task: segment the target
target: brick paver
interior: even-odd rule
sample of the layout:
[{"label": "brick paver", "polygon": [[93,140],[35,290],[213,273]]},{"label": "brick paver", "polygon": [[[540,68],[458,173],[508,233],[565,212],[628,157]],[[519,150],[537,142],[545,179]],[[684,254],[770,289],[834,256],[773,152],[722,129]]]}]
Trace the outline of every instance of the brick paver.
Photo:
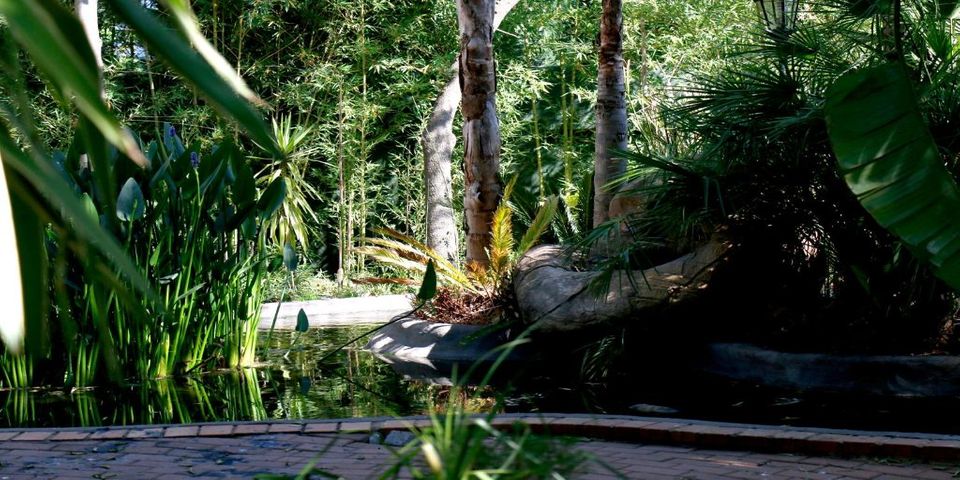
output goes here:
[{"label": "brick paver", "polygon": [[[527,419],[532,427],[583,436],[584,432],[600,433],[604,439],[582,438],[573,446],[593,458],[572,478],[595,479],[708,479],[731,480],[768,479],[882,480],[889,479],[951,480],[960,474],[960,440],[952,436],[912,434],[905,435],[729,424],[630,417],[543,416],[505,415],[497,421]],[[341,421],[305,421],[301,423],[264,423],[129,427],[114,429],[0,430],[0,479],[124,479],[251,478],[258,473],[295,474],[311,461],[320,469],[347,479],[376,478],[395,462],[391,448],[369,443],[370,434],[362,429],[392,429],[408,422],[372,419],[353,419]],[[909,458],[862,456],[859,452],[874,452],[888,443],[894,447],[889,451],[913,454],[926,452],[952,459],[948,462],[927,462]],[[772,452],[770,446],[782,447],[794,453]],[[765,438],[770,444],[751,449]]]}]

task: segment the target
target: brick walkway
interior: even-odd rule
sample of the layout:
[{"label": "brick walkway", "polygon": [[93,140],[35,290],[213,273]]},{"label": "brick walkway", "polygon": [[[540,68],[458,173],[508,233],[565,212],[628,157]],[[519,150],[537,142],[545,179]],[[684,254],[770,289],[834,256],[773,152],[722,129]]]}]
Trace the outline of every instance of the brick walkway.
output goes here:
[{"label": "brick walkway", "polygon": [[[589,433],[604,439],[583,439],[575,446],[621,473],[619,477],[598,463],[589,462],[574,478],[595,479],[864,479],[885,480],[908,479],[954,479],[960,472],[960,437],[937,435],[887,434],[731,424],[632,417],[526,416],[503,417],[497,422],[504,426],[518,419],[538,428],[578,435]],[[0,430],[0,479],[128,479],[249,478],[258,473],[295,474],[313,460],[319,468],[347,479],[377,478],[395,459],[389,448],[369,443],[370,431],[398,429],[401,422],[352,420],[271,423],[217,424],[190,426],[161,426],[134,428],[37,430]],[[865,450],[863,445],[873,445],[874,452],[886,451],[894,457],[828,456]],[[753,444],[795,453],[760,453],[742,448]],[[931,462],[896,457],[898,453],[951,459]],[[635,441],[644,436],[659,435],[660,441]],[[648,433],[640,434],[644,423]]]}]

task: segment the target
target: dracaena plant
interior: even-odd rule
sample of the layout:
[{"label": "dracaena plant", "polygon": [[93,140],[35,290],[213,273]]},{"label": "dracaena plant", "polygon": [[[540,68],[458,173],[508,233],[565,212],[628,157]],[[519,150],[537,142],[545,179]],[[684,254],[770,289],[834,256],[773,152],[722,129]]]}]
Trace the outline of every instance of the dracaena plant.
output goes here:
[{"label": "dracaena plant", "polygon": [[[142,205],[134,187],[119,173],[125,168],[143,193],[147,172],[158,173],[164,164],[145,152],[130,131],[123,128],[102,97],[96,58],[78,20],[58,0],[1,0],[0,11],[4,26],[0,40],[0,62],[6,75],[0,76],[0,153],[4,174],[0,179],[0,257],[4,258],[2,284],[14,286],[3,290],[3,301],[13,309],[0,324],[7,359],[26,351],[28,358],[16,356],[22,383],[28,383],[31,370],[24,366],[35,360],[60,361],[50,357],[52,331],[60,331],[66,349],[81,348],[72,343],[80,327],[67,317],[77,315],[97,321],[94,337],[104,366],[116,377],[127,371],[119,362],[115,351],[131,331],[111,333],[107,327],[112,304],[123,304],[123,310],[146,324],[152,315],[165,315],[171,301],[163,299],[147,273],[123,247],[138,230],[129,224],[150,209],[145,196]],[[245,133],[273,154],[279,154],[276,142],[253,103],[261,103],[217,52],[202,37],[185,0],[161,0],[176,28],[169,28],[137,0],[108,0],[104,3],[140,38],[142,44],[195,87],[221,113],[237,122]],[[23,57],[40,72],[52,94],[77,115],[74,148],[60,158],[47,152],[38,135],[21,68]],[[76,258],[88,285],[66,285],[67,258]],[[65,177],[62,161],[82,158],[84,182]],[[84,312],[62,312],[78,288],[88,300]],[[49,293],[56,301],[62,322],[56,326],[47,321]],[[45,247],[52,237],[58,247],[52,257]],[[76,370],[92,370],[98,363],[77,365]],[[48,264],[52,266],[52,287],[48,289]]]}]

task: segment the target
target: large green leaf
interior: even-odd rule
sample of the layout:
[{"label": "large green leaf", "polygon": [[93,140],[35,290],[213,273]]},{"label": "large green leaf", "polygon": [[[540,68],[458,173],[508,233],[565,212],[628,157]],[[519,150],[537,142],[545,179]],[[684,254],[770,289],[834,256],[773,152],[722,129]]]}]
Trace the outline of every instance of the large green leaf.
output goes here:
[{"label": "large green leaf", "polygon": [[73,233],[108,260],[118,269],[120,273],[136,290],[147,295],[152,302],[157,300],[152,292],[146,280],[116,240],[96,222],[91,218],[82,201],[59,173],[53,163],[42,159],[36,160],[21,150],[5,128],[0,128],[0,156],[4,165],[16,171],[54,208],[69,222]]},{"label": "large green leaf", "polygon": [[[139,36],[147,45],[149,50],[161,58],[174,70],[199,89],[219,111],[237,122],[255,142],[276,155],[280,155],[279,146],[261,115],[235,88],[237,81],[225,81],[221,71],[208,63],[182,38],[164,25],[160,20],[143,8],[138,0],[107,0],[117,15],[137,32]],[[179,18],[178,10],[174,10],[175,18]]]},{"label": "large green leaf", "polygon": [[[47,318],[49,306],[49,298],[47,294],[48,276],[45,230],[45,225],[40,216],[30,209],[36,193],[27,186],[20,175],[10,170],[7,174],[17,241],[17,250],[20,263],[20,273],[24,306],[25,346],[27,351],[42,352],[46,350],[49,333]],[[5,168],[0,164],[0,170]]]},{"label": "large green leaf", "polygon": [[0,13],[6,20],[6,25],[14,37],[27,51],[35,63],[63,98],[70,98],[80,111],[100,131],[104,138],[140,165],[147,165],[146,160],[134,138],[120,126],[119,122],[101,99],[97,66],[90,46],[79,22],[71,12],[55,0],[0,0]]},{"label": "large green leaf", "polygon": [[116,203],[116,214],[119,219],[128,222],[140,219],[144,216],[146,202],[142,190],[139,185],[133,178],[129,178],[125,183],[122,188]]},{"label": "large green leaf", "polygon": [[295,328],[297,332],[305,332],[309,330],[309,320],[307,315],[303,309],[300,309],[298,313],[297,319],[296,328]]},{"label": "large green leaf", "polygon": [[933,138],[920,112],[907,72],[900,64],[887,64],[850,73],[837,80],[828,93],[825,108],[829,136],[845,181],[864,207],[877,222],[899,237],[915,255],[930,262],[938,276],[955,288],[960,287],[960,192],[956,183],[945,167]]},{"label": "large green leaf", "polygon": [[417,295],[417,299],[422,302],[425,302],[435,297],[437,293],[437,276],[433,260],[429,260],[427,265],[423,280]]},{"label": "large green leaf", "polygon": [[[0,291],[0,299],[6,311],[0,322],[0,338],[9,350],[15,353],[19,352],[23,345],[26,317],[23,285],[21,279],[21,261],[18,246],[10,193],[2,165],[0,165],[0,252],[4,252],[0,257],[0,282],[5,286]],[[37,286],[27,286],[32,288]]]}]

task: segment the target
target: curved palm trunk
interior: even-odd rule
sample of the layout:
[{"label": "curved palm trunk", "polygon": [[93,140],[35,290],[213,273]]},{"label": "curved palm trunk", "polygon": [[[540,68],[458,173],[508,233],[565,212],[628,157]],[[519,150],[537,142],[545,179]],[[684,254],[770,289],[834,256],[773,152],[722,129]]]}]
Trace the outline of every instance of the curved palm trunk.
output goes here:
[{"label": "curved palm trunk", "polygon": [[625,89],[625,81],[622,51],[622,0],[603,0],[603,11],[601,20],[596,113],[595,164],[594,187],[595,192],[593,222],[594,228],[607,220],[609,207],[614,192],[606,188],[606,184],[624,172],[626,167],[626,161],[613,157],[612,149],[627,149],[627,123]]},{"label": "curved palm trunk", "polygon": [[485,267],[489,265],[488,248],[490,244],[493,217],[501,196],[501,190],[498,173],[501,142],[495,104],[496,90],[495,65],[493,55],[493,40],[494,0],[458,0],[458,15],[460,27],[460,42],[459,73],[462,99],[461,108],[463,119],[465,185],[464,200],[465,217],[468,228],[467,247],[467,263],[476,263]]},{"label": "curved palm trunk", "polygon": [[[421,139],[424,153],[424,171],[427,219],[427,244],[441,256],[452,262],[457,263],[458,251],[457,229],[454,215],[451,167],[453,150],[456,144],[456,137],[453,131],[454,116],[461,100],[458,72],[458,64],[454,63],[451,67],[452,77],[445,85],[437,99]],[[501,0],[496,3],[493,30],[497,29],[505,17],[520,0]]]}]

